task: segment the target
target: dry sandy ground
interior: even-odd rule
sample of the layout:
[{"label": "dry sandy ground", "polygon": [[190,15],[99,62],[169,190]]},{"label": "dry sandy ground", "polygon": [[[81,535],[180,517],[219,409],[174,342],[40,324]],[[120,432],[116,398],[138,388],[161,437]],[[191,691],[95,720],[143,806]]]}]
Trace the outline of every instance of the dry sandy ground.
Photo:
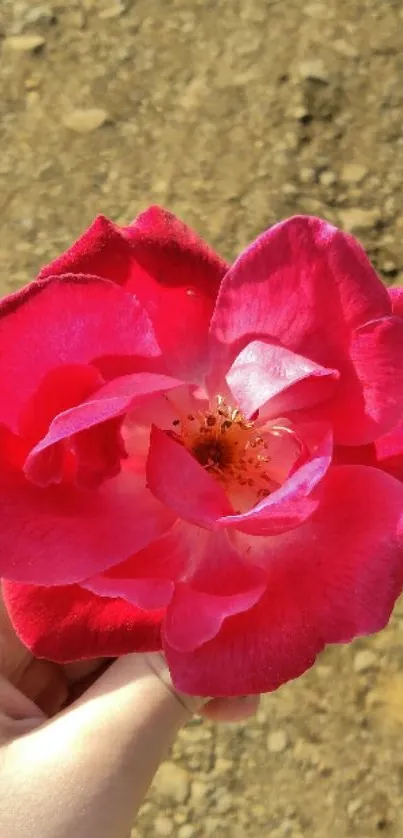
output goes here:
[{"label": "dry sandy ground", "polygon": [[[181,215],[230,259],[257,233],[277,219],[296,212],[320,214],[359,235],[387,282],[403,281],[403,221],[400,195],[403,176],[403,9],[401,0],[194,0],[65,0],[37,3],[32,0],[0,0],[0,205],[2,209],[0,272],[3,292],[32,278],[37,268],[65,247],[101,211],[116,220],[127,221],[151,202],[163,203]],[[326,653],[311,673],[264,700],[259,716],[251,723],[222,730],[196,722],[185,730],[143,808],[132,836],[295,838],[397,838],[403,835],[403,609],[390,628],[378,637]]]}]

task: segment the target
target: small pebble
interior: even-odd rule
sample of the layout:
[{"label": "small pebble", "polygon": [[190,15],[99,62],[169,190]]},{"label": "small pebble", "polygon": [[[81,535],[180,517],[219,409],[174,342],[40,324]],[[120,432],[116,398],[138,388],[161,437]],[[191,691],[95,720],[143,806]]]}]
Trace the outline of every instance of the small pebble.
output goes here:
[{"label": "small pebble", "polygon": [[34,53],[40,51],[44,46],[46,42],[43,36],[32,34],[22,35],[9,37],[4,40],[4,46],[14,51],[19,52]]},{"label": "small pebble", "polygon": [[169,798],[177,803],[183,803],[188,798],[190,790],[190,783],[188,774],[186,770],[172,762],[167,762],[161,766],[154,782],[155,791],[165,798]]},{"label": "small pebble", "polygon": [[87,109],[76,109],[64,114],[62,118],[63,125],[69,129],[77,133],[84,134],[90,133],[96,130],[105,124],[108,120],[108,114],[103,108],[91,108]]},{"label": "small pebble", "polygon": [[297,70],[299,77],[304,80],[310,80],[319,81],[326,84],[329,82],[329,74],[324,62],[320,59],[312,59],[301,62],[298,67]]},{"label": "small pebble", "polygon": [[320,183],[324,186],[329,186],[333,185],[336,181],[336,176],[334,172],[330,170],[322,171],[319,177]]},{"label": "small pebble", "polygon": [[299,171],[299,179],[301,183],[306,184],[311,184],[315,182],[316,177],[316,173],[314,169],[306,167],[302,167]]},{"label": "small pebble", "polygon": [[99,12],[99,18],[103,20],[107,20],[116,18],[122,15],[125,10],[125,6],[119,2],[112,5],[108,8]]},{"label": "small pebble", "polygon": [[340,174],[341,180],[345,183],[351,185],[357,184],[362,182],[368,173],[367,167],[361,164],[357,163],[348,163],[343,166]]},{"label": "small pebble", "polygon": [[392,260],[391,259],[387,259],[381,264],[381,268],[384,273],[388,275],[392,275],[396,272],[397,268],[397,267],[396,263]]},{"label": "small pebble", "polygon": [[183,824],[179,829],[177,834],[179,838],[192,838],[194,837],[196,833],[196,829],[193,825],[189,824]]},{"label": "small pebble", "polygon": [[231,809],[233,805],[233,798],[231,794],[227,792],[221,790],[216,800],[215,808],[218,813],[223,814],[227,814]]},{"label": "small pebble", "polygon": [[193,800],[198,801],[203,800],[208,794],[209,788],[208,784],[199,780],[193,780],[191,787],[191,796]]},{"label": "small pebble", "polygon": [[233,765],[232,761],[224,758],[217,758],[215,762],[214,769],[214,774],[222,774],[226,773],[231,770]]},{"label": "small pebble", "polygon": [[362,800],[358,799],[351,800],[347,805],[347,813],[349,817],[353,817],[359,810],[362,806]]},{"label": "small pebble", "polygon": [[282,730],[277,730],[279,731],[274,731],[268,735],[267,741],[267,745],[269,752],[274,753],[281,753],[286,749],[288,742],[287,734]]},{"label": "small pebble", "polygon": [[376,209],[371,209],[351,208],[339,212],[342,225],[347,232],[358,233],[362,231],[373,229],[380,217],[380,212]]},{"label": "small pebble", "polygon": [[377,658],[375,654],[370,650],[363,650],[356,653],[354,660],[354,668],[355,672],[359,673],[364,672],[373,667],[377,663]]},{"label": "small pebble", "polygon": [[283,195],[288,196],[294,196],[298,193],[298,189],[295,185],[295,184],[290,183],[286,183],[282,186],[282,190]]},{"label": "small pebble", "polygon": [[55,13],[50,6],[46,5],[37,5],[35,2],[35,6],[27,12],[25,16],[24,21],[25,26],[35,24],[46,24],[48,25],[56,22],[56,17]]},{"label": "small pebble", "polygon": [[289,114],[291,117],[299,121],[303,121],[307,120],[310,116],[309,112],[306,107],[302,105],[298,105],[290,109]]},{"label": "small pebble", "polygon": [[165,816],[161,815],[162,816],[157,816],[154,822],[154,831],[156,836],[162,836],[162,838],[168,838],[168,836],[172,835],[174,831],[174,825],[170,819]]},{"label": "small pebble", "polygon": [[332,44],[333,48],[340,54],[345,56],[345,57],[354,59],[359,56],[359,51],[349,42],[345,39],[339,38],[341,39],[335,39]]}]

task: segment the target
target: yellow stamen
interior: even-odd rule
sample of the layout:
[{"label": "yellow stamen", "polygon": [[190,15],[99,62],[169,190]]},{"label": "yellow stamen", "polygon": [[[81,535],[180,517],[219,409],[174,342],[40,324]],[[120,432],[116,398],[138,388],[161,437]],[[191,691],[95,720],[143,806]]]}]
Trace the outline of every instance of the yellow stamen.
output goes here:
[{"label": "yellow stamen", "polygon": [[270,476],[267,470],[270,458],[267,454],[268,443],[262,436],[254,421],[247,420],[238,408],[228,406],[223,396],[218,395],[215,402],[206,413],[199,412],[195,414],[182,415],[180,419],[175,419],[172,424],[175,430],[170,432],[198,461],[202,466],[232,492],[238,486],[244,492],[253,490],[254,501],[262,499],[271,493],[278,485]]}]

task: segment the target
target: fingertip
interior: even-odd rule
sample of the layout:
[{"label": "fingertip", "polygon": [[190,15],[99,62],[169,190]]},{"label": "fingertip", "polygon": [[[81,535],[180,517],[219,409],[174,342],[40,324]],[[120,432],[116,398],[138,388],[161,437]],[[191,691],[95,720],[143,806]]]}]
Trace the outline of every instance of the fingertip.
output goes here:
[{"label": "fingertip", "polygon": [[212,721],[224,723],[234,723],[246,720],[255,714],[259,706],[260,700],[260,696],[256,695],[245,696],[226,698],[216,698],[211,700],[204,706],[200,712],[206,718]]}]

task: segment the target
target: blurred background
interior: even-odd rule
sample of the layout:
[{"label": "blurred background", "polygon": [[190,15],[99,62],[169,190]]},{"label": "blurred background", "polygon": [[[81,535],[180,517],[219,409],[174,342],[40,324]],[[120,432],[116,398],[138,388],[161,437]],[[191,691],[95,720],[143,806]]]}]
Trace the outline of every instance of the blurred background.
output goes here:
[{"label": "blurred background", "polygon": [[[297,212],[320,215],[359,236],[387,284],[403,282],[402,202],[403,164],[403,0],[191,0],[49,0],[0,0],[0,274],[1,292],[7,292],[33,278],[38,268],[68,246],[99,212],[125,224],[150,203],[159,202],[180,215],[230,260],[258,233],[278,219]],[[216,838],[402,838],[403,824],[403,608],[399,608],[390,628],[377,637],[326,652],[308,675],[265,698],[255,721],[222,729],[196,721],[187,727],[159,774],[133,830],[133,837]]]}]

